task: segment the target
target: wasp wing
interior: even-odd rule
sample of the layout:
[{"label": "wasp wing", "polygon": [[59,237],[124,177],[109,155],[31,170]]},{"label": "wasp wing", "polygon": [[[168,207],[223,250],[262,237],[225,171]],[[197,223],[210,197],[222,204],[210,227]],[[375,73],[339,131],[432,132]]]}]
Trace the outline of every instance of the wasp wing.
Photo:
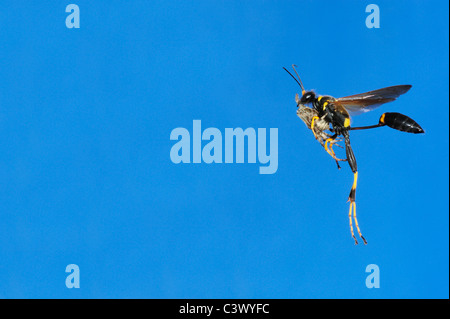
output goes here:
[{"label": "wasp wing", "polygon": [[363,113],[368,112],[378,107],[383,104],[393,101],[401,95],[407,93],[412,86],[410,85],[396,85],[398,86],[393,86],[354,95],[338,98],[332,103],[339,105],[343,107],[352,115],[357,115]]}]

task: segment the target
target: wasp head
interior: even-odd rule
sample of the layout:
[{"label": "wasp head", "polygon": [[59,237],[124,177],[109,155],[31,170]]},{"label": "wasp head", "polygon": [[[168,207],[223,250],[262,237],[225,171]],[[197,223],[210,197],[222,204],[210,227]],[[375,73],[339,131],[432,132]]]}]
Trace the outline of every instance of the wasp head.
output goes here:
[{"label": "wasp head", "polygon": [[304,92],[300,101],[302,103],[312,103],[315,99],[316,96],[314,92],[312,91],[307,91],[309,92]]}]

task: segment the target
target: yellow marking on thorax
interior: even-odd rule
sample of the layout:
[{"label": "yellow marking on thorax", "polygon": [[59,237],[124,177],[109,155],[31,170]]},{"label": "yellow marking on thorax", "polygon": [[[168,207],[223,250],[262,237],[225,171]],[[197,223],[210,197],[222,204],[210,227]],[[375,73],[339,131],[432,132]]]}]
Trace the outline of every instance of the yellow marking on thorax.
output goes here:
[{"label": "yellow marking on thorax", "polygon": [[385,116],[385,114],[381,114],[383,115],[381,116],[379,122],[383,124],[384,124]]},{"label": "yellow marking on thorax", "polygon": [[348,118],[346,118],[344,122],[344,127],[349,127],[350,125],[350,119]]}]

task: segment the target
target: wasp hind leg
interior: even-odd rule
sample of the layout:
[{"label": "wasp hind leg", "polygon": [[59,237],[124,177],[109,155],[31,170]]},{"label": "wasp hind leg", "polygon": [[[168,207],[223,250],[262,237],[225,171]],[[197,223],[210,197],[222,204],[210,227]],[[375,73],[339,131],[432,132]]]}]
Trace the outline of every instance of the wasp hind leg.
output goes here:
[{"label": "wasp hind leg", "polygon": [[353,213],[353,220],[354,218],[356,228],[359,235],[365,244],[367,244],[366,240],[362,234],[359,227],[356,214],[356,203],[355,196],[357,184],[358,172],[354,172],[354,180],[349,196],[348,201],[350,201],[349,214],[350,228],[352,236],[355,241],[355,244],[359,244],[355,236],[353,231],[352,220],[352,211]]},{"label": "wasp hind leg", "polygon": [[354,179],[352,187],[349,196],[348,200],[350,203],[349,212],[349,216],[350,228],[352,236],[355,241],[355,244],[359,244],[355,236],[353,231],[352,218],[352,212],[353,214],[353,218],[359,235],[365,244],[367,244],[366,240],[362,234],[359,227],[356,215],[356,202],[355,198],[357,185],[358,175],[356,160],[350,144],[348,133],[344,134],[346,148],[347,158],[350,166],[354,174]]}]

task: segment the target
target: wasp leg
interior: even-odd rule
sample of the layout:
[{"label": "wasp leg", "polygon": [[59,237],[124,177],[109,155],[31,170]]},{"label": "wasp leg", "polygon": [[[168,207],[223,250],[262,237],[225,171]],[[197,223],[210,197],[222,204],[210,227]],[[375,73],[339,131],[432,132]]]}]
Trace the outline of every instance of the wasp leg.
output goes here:
[{"label": "wasp leg", "polygon": [[[365,245],[367,243],[366,239],[362,235],[357,221],[356,212],[356,203],[355,198],[357,185],[358,173],[357,168],[356,159],[352,150],[350,143],[348,132],[345,132],[344,134],[347,157],[350,166],[354,174],[354,180],[349,196],[348,200],[350,204],[349,214],[350,216],[353,210],[353,216],[357,230],[359,235],[362,239]],[[351,227],[352,235],[354,239],[353,228]]]},{"label": "wasp leg", "polygon": [[[333,136],[326,139],[324,147],[327,152],[336,162],[338,169],[340,169],[339,161],[347,161],[347,159],[341,159],[337,158],[335,153],[332,148],[332,146],[336,143],[335,136],[334,138]],[[328,143],[330,143],[329,147],[328,148]],[[336,145],[340,147],[340,145],[336,144]]]},{"label": "wasp leg", "polygon": [[[351,216],[352,210],[353,212],[353,218],[355,222],[355,225],[357,229],[359,235],[365,244],[367,244],[366,240],[362,234],[359,227],[356,214],[356,206],[355,195],[357,184],[358,172],[354,172],[354,180],[350,193],[348,201],[350,201],[349,217]],[[354,235],[352,226],[350,223],[352,236],[355,240],[355,241],[357,245],[357,242]]]},{"label": "wasp leg", "polygon": [[315,138],[317,139],[317,136],[314,129],[314,124],[315,120],[321,119],[317,116],[314,116],[311,121],[311,125],[310,127],[313,133]]},{"label": "wasp leg", "polygon": [[359,235],[363,241],[366,246],[367,244],[367,242],[363,235],[361,233],[358,223],[356,215],[356,202],[352,202],[351,204],[353,207],[353,219],[354,217],[356,227]]},{"label": "wasp leg", "polygon": [[[338,142],[333,138],[327,138],[327,140],[325,142],[325,149],[328,153],[331,156],[337,161],[347,161],[347,159],[343,159],[337,158],[335,153],[333,149],[332,148],[335,143],[338,147],[343,147],[338,144],[336,144]],[[330,143],[329,148],[328,147],[328,143]]]},{"label": "wasp leg", "polygon": [[352,203],[351,203],[349,208],[349,212],[348,216],[349,218],[349,222],[351,233],[352,236],[355,242],[355,245],[358,245],[358,242],[355,236],[353,231],[352,218]]}]

